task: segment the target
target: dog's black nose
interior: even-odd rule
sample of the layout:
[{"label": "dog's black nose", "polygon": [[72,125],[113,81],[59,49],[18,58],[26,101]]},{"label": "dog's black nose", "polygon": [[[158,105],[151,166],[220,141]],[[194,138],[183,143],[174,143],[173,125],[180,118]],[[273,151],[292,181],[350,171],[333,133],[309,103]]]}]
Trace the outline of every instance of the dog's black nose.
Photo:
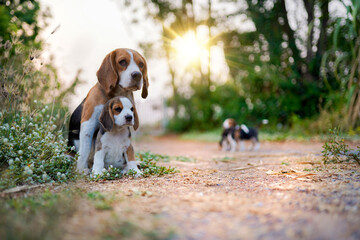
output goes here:
[{"label": "dog's black nose", "polygon": [[130,115],[126,115],[125,118],[126,121],[130,122],[131,121],[133,117]]},{"label": "dog's black nose", "polygon": [[139,81],[141,79],[142,75],[142,73],[137,71],[133,72],[131,74],[132,79],[136,81]]}]

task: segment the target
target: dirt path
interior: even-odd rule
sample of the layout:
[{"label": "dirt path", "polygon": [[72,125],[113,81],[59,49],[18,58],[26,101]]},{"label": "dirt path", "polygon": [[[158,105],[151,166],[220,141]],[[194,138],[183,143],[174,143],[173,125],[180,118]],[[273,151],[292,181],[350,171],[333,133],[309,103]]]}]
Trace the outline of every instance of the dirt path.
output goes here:
[{"label": "dirt path", "polygon": [[[130,239],[145,238],[149,235],[155,239],[159,238],[178,239],[360,239],[360,168],[354,164],[340,165],[331,164],[326,166],[321,163],[321,143],[301,143],[295,142],[273,143],[263,143],[259,152],[224,153],[219,151],[216,143],[192,142],[167,137],[165,138],[151,138],[135,142],[135,150],[149,150],[154,153],[176,156],[188,156],[185,162],[173,160],[162,164],[176,167],[180,172],[170,176],[134,179],[124,179],[102,183],[78,184],[82,188],[114,195],[113,212],[99,211],[95,212],[85,206],[77,212],[68,224],[65,239],[87,239],[106,234],[116,239],[120,236],[114,229],[122,229],[124,221],[140,225],[144,234],[129,235]],[[113,214],[117,216],[115,220],[108,221]],[[134,230],[139,232],[139,228],[129,228]],[[125,225],[126,230],[131,225]],[[116,225],[117,221],[122,223]]]}]

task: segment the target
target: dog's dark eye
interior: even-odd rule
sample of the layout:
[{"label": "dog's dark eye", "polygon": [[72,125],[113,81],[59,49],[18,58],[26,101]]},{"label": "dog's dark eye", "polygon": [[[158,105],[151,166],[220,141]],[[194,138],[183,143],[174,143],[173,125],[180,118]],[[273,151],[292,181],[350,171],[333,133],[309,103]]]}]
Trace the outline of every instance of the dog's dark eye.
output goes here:
[{"label": "dog's dark eye", "polygon": [[122,110],[122,108],[121,107],[117,107],[116,109],[115,107],[115,111],[120,113]]},{"label": "dog's dark eye", "polygon": [[131,111],[133,112],[134,111],[134,107],[131,107]]},{"label": "dog's dark eye", "polygon": [[126,66],[127,64],[126,60],[122,60],[118,63],[122,66]]},{"label": "dog's dark eye", "polygon": [[144,64],[145,63],[140,62],[139,65],[140,68],[143,68]]}]

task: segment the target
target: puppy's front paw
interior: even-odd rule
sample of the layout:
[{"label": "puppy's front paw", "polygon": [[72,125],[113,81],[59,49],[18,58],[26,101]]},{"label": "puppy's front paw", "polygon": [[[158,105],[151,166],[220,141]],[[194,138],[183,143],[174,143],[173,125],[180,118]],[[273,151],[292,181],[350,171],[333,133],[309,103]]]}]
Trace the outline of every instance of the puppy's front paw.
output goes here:
[{"label": "puppy's front paw", "polygon": [[139,170],[135,161],[129,161],[127,165],[122,171],[123,174],[127,174],[132,173],[130,174],[136,176],[134,177],[139,177],[143,175],[143,173]]},{"label": "puppy's front paw", "polygon": [[102,175],[108,171],[104,168],[97,168],[94,166],[92,170],[92,174],[95,175],[100,175],[98,176]]}]

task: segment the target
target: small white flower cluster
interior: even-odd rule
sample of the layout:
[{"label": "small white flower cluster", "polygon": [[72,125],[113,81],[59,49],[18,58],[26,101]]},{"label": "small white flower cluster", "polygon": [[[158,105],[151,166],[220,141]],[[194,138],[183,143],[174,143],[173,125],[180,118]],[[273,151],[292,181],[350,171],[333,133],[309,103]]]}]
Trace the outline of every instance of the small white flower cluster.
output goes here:
[{"label": "small white flower cluster", "polygon": [[[63,182],[75,178],[74,164],[75,160],[71,159],[66,153],[67,149],[67,142],[63,136],[61,130],[58,130],[54,122],[57,118],[46,114],[49,110],[46,105],[41,110],[31,116],[21,116],[19,113],[14,116],[7,116],[7,112],[0,112],[0,166],[4,164],[8,164],[8,171],[0,177],[14,181],[10,184],[16,185],[26,183]],[[5,119],[11,119],[6,122]]]}]

